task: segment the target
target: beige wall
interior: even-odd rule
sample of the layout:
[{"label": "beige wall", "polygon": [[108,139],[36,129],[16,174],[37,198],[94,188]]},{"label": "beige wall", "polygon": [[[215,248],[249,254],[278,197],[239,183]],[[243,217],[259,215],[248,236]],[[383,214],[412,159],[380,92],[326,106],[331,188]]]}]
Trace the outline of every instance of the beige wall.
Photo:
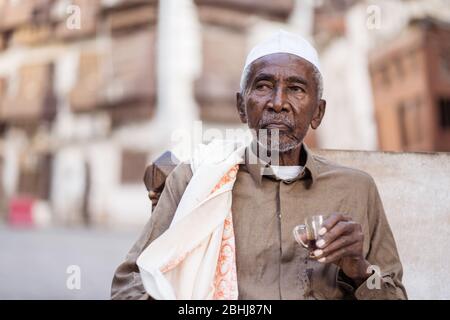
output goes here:
[{"label": "beige wall", "polygon": [[371,174],[375,180],[384,204],[385,210],[396,240],[404,270],[404,283],[410,299],[450,299],[450,178],[450,153],[398,153],[354,151],[314,150],[318,154],[340,164],[361,169]]}]

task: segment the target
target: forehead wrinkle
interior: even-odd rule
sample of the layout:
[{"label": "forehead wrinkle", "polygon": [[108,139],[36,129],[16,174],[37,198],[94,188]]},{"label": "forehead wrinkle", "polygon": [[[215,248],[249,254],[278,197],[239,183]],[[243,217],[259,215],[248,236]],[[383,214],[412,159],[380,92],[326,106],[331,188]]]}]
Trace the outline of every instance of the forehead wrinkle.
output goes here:
[{"label": "forehead wrinkle", "polygon": [[[276,74],[282,71],[285,72],[286,69],[290,71],[295,70],[293,69],[305,71],[301,73],[306,73],[311,70],[310,63],[304,59],[288,54],[286,58],[290,61],[280,61],[277,59],[269,60],[271,56],[263,57],[259,59],[252,63],[250,70],[256,75],[261,72],[262,73],[269,73]],[[273,68],[279,71],[275,73],[266,71]],[[291,76],[298,76],[298,72],[291,72]]]},{"label": "forehead wrinkle", "polygon": [[273,74],[267,73],[258,73],[260,74],[256,74],[254,78],[254,81],[268,80],[271,81],[275,79],[277,77]]},{"label": "forehead wrinkle", "polygon": [[308,81],[304,78],[301,76],[295,75],[297,76],[290,76],[284,81],[291,83],[300,83],[306,85],[308,85]]},{"label": "forehead wrinkle", "polygon": [[287,83],[300,83],[306,85],[308,85],[309,81],[304,77],[303,76],[298,74],[299,73],[294,73],[283,76],[284,72],[284,69],[283,71],[279,70],[280,71],[272,73],[265,71],[267,70],[261,70],[255,74],[253,78],[253,82],[265,80],[271,81],[280,80]]},{"label": "forehead wrinkle", "polygon": [[[307,85],[309,81],[306,81],[308,73],[312,74],[312,64],[308,61],[295,55],[287,53],[275,53],[258,58],[249,65],[249,74],[247,78],[247,83],[250,84],[255,82],[260,74],[272,74],[273,80],[280,77],[280,73],[288,71],[287,77],[296,77],[305,80],[298,82]],[[292,72],[292,70],[296,70],[298,72]],[[275,69],[275,71],[270,69]]]}]

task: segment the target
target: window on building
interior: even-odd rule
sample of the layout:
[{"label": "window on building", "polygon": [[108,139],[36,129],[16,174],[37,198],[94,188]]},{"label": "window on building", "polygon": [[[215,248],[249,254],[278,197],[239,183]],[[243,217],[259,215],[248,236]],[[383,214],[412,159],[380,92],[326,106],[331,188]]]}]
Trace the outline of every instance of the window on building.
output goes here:
[{"label": "window on building", "polygon": [[398,114],[400,130],[401,143],[404,148],[408,148],[422,141],[422,131],[420,113],[420,106],[421,108],[420,98],[413,101],[409,101],[401,103],[398,107]]},{"label": "window on building", "polygon": [[450,129],[450,97],[442,97],[438,99],[439,116],[439,120],[441,128],[446,129]]},{"label": "window on building", "polygon": [[147,155],[145,152],[125,150],[122,153],[121,179],[121,183],[141,183],[143,180],[144,173],[147,162]]},{"label": "window on building", "polygon": [[446,44],[448,45],[446,47],[442,47],[440,53],[440,70],[442,74],[442,75],[448,79],[450,79],[450,45]]},{"label": "window on building", "polygon": [[18,188],[17,192],[22,195],[26,195],[45,200],[49,200],[51,189],[51,171],[53,158],[51,154],[27,154],[20,165],[18,181]]},{"label": "window on building", "polygon": [[404,103],[402,103],[398,106],[397,110],[399,122],[400,131],[400,135],[401,145],[403,146],[407,146],[408,144],[407,129],[405,117],[405,111],[406,109]]},{"label": "window on building", "polygon": [[418,59],[419,60],[418,54],[420,54],[414,49],[412,49],[412,50],[408,52],[406,57],[407,65],[406,69],[407,67],[408,72],[413,72],[418,69],[417,68],[419,63]]},{"label": "window on building", "polygon": [[403,79],[405,74],[405,72],[402,58],[400,57],[398,57],[394,59],[394,61],[393,65],[395,69],[395,73],[398,79]]},{"label": "window on building", "polygon": [[390,82],[389,74],[389,70],[388,70],[387,66],[382,66],[384,67],[380,68],[380,82],[382,86],[387,87],[389,86]]}]

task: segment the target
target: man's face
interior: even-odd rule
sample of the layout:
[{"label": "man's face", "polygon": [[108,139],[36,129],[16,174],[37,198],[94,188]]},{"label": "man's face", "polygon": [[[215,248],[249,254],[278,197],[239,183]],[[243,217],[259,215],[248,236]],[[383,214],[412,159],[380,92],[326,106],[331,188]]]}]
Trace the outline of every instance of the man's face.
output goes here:
[{"label": "man's face", "polygon": [[[314,129],[319,126],[325,111],[325,101],[318,98],[317,87],[313,66],[307,61],[297,56],[285,53],[278,53],[261,57],[252,63],[245,92],[237,94],[237,106],[241,120],[257,133],[260,143],[264,142],[258,133],[267,132],[268,149],[272,148],[282,153],[291,150],[301,145],[310,125]],[[279,137],[278,148],[273,140],[276,136],[274,130],[278,130]]]}]

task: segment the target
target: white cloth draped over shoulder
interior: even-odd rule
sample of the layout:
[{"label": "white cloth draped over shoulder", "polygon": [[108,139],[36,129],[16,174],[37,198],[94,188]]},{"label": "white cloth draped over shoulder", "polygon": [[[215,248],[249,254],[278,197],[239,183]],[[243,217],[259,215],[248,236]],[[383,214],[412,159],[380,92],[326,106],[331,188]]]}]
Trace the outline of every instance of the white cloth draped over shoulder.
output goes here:
[{"label": "white cloth draped over shoulder", "polygon": [[232,199],[232,191],[239,165],[243,161],[246,145],[235,141],[215,140],[207,145],[200,145],[191,160],[191,166],[193,175],[181,199],[169,228],[159,237],[154,240],[138,257],[137,262],[144,287],[150,296],[156,299],[222,299],[233,300],[238,298],[238,291],[235,254],[235,244],[231,209]]}]

